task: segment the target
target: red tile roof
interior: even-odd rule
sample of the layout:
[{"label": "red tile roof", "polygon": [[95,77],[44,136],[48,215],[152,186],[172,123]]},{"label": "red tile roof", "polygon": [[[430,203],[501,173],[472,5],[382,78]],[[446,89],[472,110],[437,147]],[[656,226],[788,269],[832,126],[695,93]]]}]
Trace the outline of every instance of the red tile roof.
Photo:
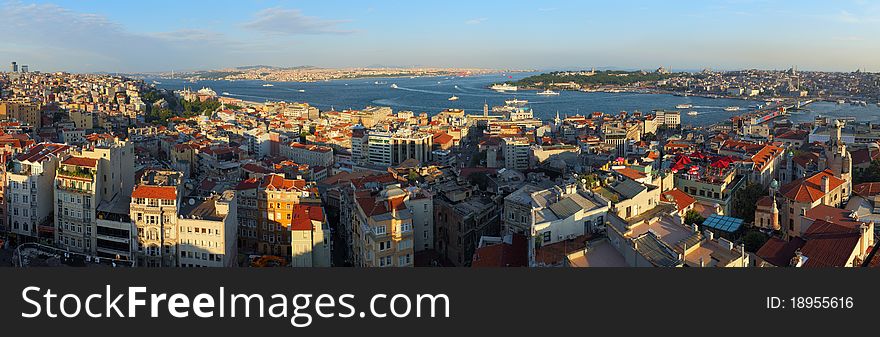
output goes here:
[{"label": "red tile roof", "polygon": [[806,243],[800,238],[796,237],[787,242],[777,237],[771,237],[756,253],[757,256],[771,264],[778,267],[786,267],[790,265],[791,259],[795,256],[795,252]]},{"label": "red tile roof", "polygon": [[134,199],[142,198],[151,199],[176,200],[177,190],[175,186],[160,186],[138,185],[134,190],[130,196]]},{"label": "red tile roof", "polygon": [[624,167],[626,168],[619,169],[615,169],[615,171],[628,178],[635,180],[643,179],[647,177],[647,175],[643,173],[628,167]]},{"label": "red tile roof", "polygon": [[771,145],[765,145],[761,150],[751,157],[751,161],[755,163],[755,171],[763,171],[774,159],[779,157],[783,153],[783,149],[779,147]]},{"label": "red tile roof", "polygon": [[803,255],[808,258],[803,267],[844,267],[852,253],[859,243],[861,235],[859,231],[822,220],[818,220],[811,225],[805,234],[806,243],[801,250]]},{"label": "red tile roof", "polygon": [[673,189],[666,192],[663,192],[661,198],[662,201],[670,202],[674,202],[676,204],[679,211],[683,210],[689,206],[696,202],[696,199],[688,194],[678,189]]},{"label": "red tile roof", "polygon": [[97,165],[97,159],[80,157],[70,157],[62,161],[62,164],[67,165],[79,166],[95,168]]},{"label": "red tile roof", "polygon": [[322,208],[318,206],[304,205],[294,205],[292,212],[292,216],[290,230],[309,231],[313,230],[312,221],[324,222],[324,216]]},{"label": "red tile roof", "polygon": [[872,182],[866,183],[859,184],[853,187],[853,193],[865,198],[871,198],[876,195],[880,194],[880,182]]},{"label": "red tile roof", "polygon": [[474,253],[471,266],[474,267],[528,267],[528,243],[525,237],[521,235],[514,235],[510,244],[506,243],[495,244],[479,248]]},{"label": "red tile roof", "polygon": [[819,205],[805,212],[805,218],[816,220],[822,220],[833,223],[837,225],[856,229],[865,223],[854,219],[849,216],[853,211],[833,207],[826,205]]},{"label": "red tile roof", "polygon": [[799,202],[805,202],[810,203],[821,199],[827,192],[823,191],[822,182],[823,177],[827,177],[829,181],[829,190],[833,190],[841,185],[845,183],[845,181],[834,176],[830,170],[819,172],[807,179],[799,179],[787,184],[780,189],[780,193],[789,199]]}]

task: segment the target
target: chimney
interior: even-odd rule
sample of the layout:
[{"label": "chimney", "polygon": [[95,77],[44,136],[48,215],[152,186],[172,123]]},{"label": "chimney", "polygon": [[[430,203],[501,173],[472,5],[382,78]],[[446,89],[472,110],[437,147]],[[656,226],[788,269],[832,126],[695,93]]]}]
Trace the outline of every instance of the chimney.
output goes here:
[{"label": "chimney", "polygon": [[710,241],[714,240],[714,233],[708,229],[704,231],[704,236],[708,239],[706,240]]},{"label": "chimney", "polygon": [[829,193],[830,187],[829,179],[827,175],[823,175],[822,178],[822,183],[821,188],[822,186],[822,191],[826,193]]}]

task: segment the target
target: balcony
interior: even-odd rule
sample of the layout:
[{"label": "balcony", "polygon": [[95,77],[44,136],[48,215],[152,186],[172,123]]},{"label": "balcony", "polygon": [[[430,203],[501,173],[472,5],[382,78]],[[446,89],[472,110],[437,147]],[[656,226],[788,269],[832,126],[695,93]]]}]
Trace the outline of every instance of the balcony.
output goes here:
[{"label": "balcony", "polygon": [[56,186],[57,189],[72,192],[79,193],[90,194],[93,192],[87,189],[79,188],[69,185],[65,185],[62,183],[57,183]]},{"label": "balcony", "polygon": [[82,179],[87,179],[91,182],[94,182],[95,173],[90,170],[80,169],[71,169],[59,168],[56,172],[58,176],[75,178]]}]

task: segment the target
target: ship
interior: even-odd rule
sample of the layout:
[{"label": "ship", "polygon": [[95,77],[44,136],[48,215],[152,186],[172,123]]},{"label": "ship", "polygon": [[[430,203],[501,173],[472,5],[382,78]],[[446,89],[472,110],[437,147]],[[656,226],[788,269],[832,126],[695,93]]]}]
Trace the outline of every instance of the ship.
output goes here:
[{"label": "ship", "polygon": [[264,87],[272,87],[275,85],[268,83],[261,85]]},{"label": "ship", "polygon": [[537,95],[548,96],[556,96],[561,94],[558,92],[553,91],[549,89],[542,91],[537,93]]},{"label": "ship", "polygon": [[151,82],[154,84],[159,85],[163,84],[161,83],[163,82],[155,81],[155,80]]},{"label": "ship", "polygon": [[299,89],[298,92],[303,93],[306,91],[303,89]]},{"label": "ship", "polygon": [[393,84],[392,83],[391,88],[396,89],[399,87],[395,84],[397,83]]},{"label": "ship", "polygon": [[455,101],[459,99],[459,97],[452,95],[454,96],[452,96],[449,98],[447,99],[450,101]]},{"label": "ship", "polygon": [[231,95],[227,92],[222,92],[222,95],[227,96]]},{"label": "ship", "polygon": [[675,107],[678,109],[689,109],[693,107],[693,105],[691,104],[680,104]]},{"label": "ship", "polygon": [[740,107],[734,106],[731,106],[724,108],[724,111],[731,112],[739,111],[740,109]]},{"label": "ship", "polygon": [[493,84],[490,88],[490,89],[501,92],[512,91],[517,91],[519,87],[508,84]]},{"label": "ship", "polygon": [[686,114],[692,116],[696,116],[700,114],[696,111],[690,111]]},{"label": "ship", "polygon": [[840,99],[837,101],[837,105],[838,104],[840,105],[845,104],[845,100],[841,99]]},{"label": "ship", "polygon": [[523,106],[529,103],[528,102],[527,100],[519,100],[515,98],[511,100],[505,100],[505,104],[509,106]]}]

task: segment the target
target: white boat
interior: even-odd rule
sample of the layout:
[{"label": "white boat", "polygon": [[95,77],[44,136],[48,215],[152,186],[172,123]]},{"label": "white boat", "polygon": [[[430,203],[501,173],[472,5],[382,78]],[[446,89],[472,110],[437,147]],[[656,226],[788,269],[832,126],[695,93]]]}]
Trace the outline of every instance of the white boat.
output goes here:
[{"label": "white boat", "polygon": [[880,107],[880,102],[879,102],[875,104],[878,105],[876,106]]},{"label": "white boat", "polygon": [[734,106],[731,106],[724,108],[724,111],[731,112],[739,111],[740,109],[740,107]]},{"label": "white boat", "polygon": [[490,88],[490,89],[501,92],[510,91],[517,91],[519,87],[508,84],[493,84]]},{"label": "white boat", "polygon": [[553,91],[549,89],[537,93],[537,95],[548,96],[556,96],[561,94],[558,92]]},{"label": "white boat", "polygon": [[845,100],[841,99],[837,101],[837,104],[841,104],[841,105],[845,103]]},{"label": "white boat", "polygon": [[303,93],[306,91],[303,89],[299,89],[298,92]]},{"label": "white boat", "polygon": [[459,99],[459,97],[453,95],[453,96],[447,99],[450,101],[455,101]]},{"label": "white boat", "polygon": [[268,83],[261,85],[264,87],[272,87],[275,85]]},{"label": "white boat", "polygon": [[515,98],[511,100],[505,100],[505,104],[511,106],[523,106],[529,103],[528,102],[527,100],[519,100]]},{"label": "white boat", "polygon": [[154,84],[159,85],[163,84],[161,83],[163,82],[155,81],[155,80],[151,82]]},{"label": "white boat", "polygon": [[696,116],[700,114],[696,111],[690,111],[686,114],[692,116]]},{"label": "white boat", "polygon": [[395,84],[393,84],[392,83],[391,88],[396,89],[399,87]]},{"label": "white boat", "polygon": [[693,107],[693,105],[691,104],[680,104],[675,106],[677,107],[675,108],[680,109],[689,109]]},{"label": "white boat", "polygon": [[222,95],[227,96],[231,95],[227,92],[222,92]]}]

